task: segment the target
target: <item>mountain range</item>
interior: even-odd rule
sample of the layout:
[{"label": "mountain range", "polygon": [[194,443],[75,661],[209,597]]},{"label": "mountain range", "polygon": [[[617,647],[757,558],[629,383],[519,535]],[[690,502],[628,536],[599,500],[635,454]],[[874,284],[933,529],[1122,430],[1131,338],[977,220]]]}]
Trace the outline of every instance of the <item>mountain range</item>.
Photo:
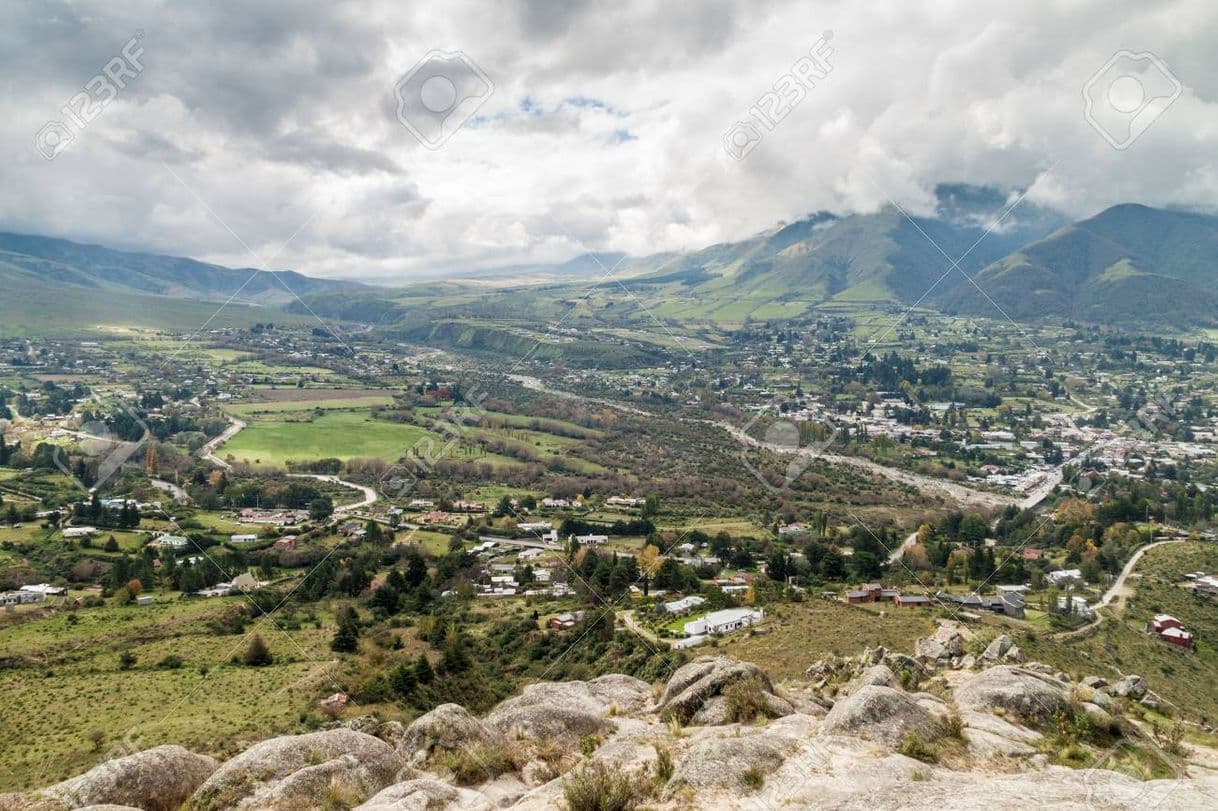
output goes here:
[{"label": "mountain range", "polygon": [[991,189],[946,184],[937,188],[935,211],[917,216],[891,206],[873,213],[838,215],[822,211],[749,237],[688,252],[632,257],[617,253],[584,254],[562,263],[519,265],[473,271],[396,288],[311,277],[292,271],[261,272],[148,253],[133,253],[46,237],[0,232],[0,289],[7,291],[0,315],[20,321],[23,303],[40,302],[43,309],[73,307],[86,319],[91,308],[116,310],[113,318],[193,303],[232,302],[230,309],[283,307],[289,317],[307,314],[407,329],[411,335],[426,335],[429,324],[502,319],[545,319],[593,293],[607,302],[598,317],[628,322],[655,318],[680,323],[732,324],[748,319],[788,319],[819,311],[849,313],[916,306],[952,313],[1030,321],[1071,319],[1171,332],[1218,324],[1218,217],[1123,203],[1077,223],[1054,211]]}]

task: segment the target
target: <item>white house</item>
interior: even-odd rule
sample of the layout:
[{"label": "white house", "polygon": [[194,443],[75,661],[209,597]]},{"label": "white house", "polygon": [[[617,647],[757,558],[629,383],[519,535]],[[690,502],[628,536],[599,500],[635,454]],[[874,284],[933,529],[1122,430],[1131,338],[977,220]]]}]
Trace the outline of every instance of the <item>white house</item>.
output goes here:
[{"label": "white house", "polygon": [[64,538],[72,538],[89,537],[98,533],[97,528],[90,526],[80,526],[78,527],[67,527],[62,530]]},{"label": "white house", "polygon": [[151,544],[153,546],[163,548],[182,549],[187,547],[189,542],[186,537],[166,534],[154,539]]},{"label": "white house", "polygon": [[230,536],[230,541],[235,544],[248,544],[257,542],[258,538],[257,534],[234,534]]},{"label": "white house", "polygon": [[1082,582],[1083,578],[1080,569],[1070,569],[1066,570],[1055,570],[1050,572],[1045,575],[1045,579],[1051,584],[1055,586],[1060,586],[1072,582]]},{"label": "white house", "polygon": [[532,522],[522,522],[517,524],[517,529],[522,532],[531,533],[548,533],[552,528],[552,522],[548,521],[536,521]]},{"label": "white house", "polygon": [[736,608],[712,612],[700,618],[685,624],[684,630],[687,635],[717,635],[731,632],[760,622],[764,617],[764,612],[759,609]]},{"label": "white house", "polygon": [[599,545],[608,542],[608,535],[598,534],[588,534],[584,535],[578,535],[574,536],[575,540],[582,546],[595,545]]},{"label": "white house", "polygon": [[705,598],[699,595],[690,595],[678,600],[664,603],[665,611],[672,614],[685,613],[706,602]]},{"label": "white house", "polygon": [[1067,603],[1067,595],[1062,595],[1057,598],[1057,607],[1059,611],[1069,613],[1088,620],[1095,618],[1095,611],[1088,604],[1084,597],[1075,595],[1069,597],[1069,603]]},{"label": "white house", "polygon": [[66,589],[62,587],[55,587],[45,583],[21,586],[20,591],[28,593],[37,594],[43,597],[50,596],[61,596],[66,593]]}]

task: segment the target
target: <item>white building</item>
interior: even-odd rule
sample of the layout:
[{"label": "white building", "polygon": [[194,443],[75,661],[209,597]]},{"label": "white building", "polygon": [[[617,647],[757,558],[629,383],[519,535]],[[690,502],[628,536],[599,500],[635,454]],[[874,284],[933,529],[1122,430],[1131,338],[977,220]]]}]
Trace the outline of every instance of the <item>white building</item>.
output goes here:
[{"label": "white building", "polygon": [[21,586],[19,590],[23,592],[41,595],[42,597],[53,596],[61,596],[66,593],[66,589],[61,587],[55,587],[45,583]]},{"label": "white building", "polygon": [[690,636],[703,635],[718,635],[738,630],[756,624],[764,618],[764,612],[759,609],[736,608],[711,612],[705,616],[685,624],[684,629],[685,633]]},{"label": "white building", "polygon": [[699,595],[690,595],[678,600],[664,603],[665,611],[672,614],[676,614],[685,613],[706,602],[705,598]]},{"label": "white building", "polygon": [[522,532],[533,533],[548,533],[552,528],[552,522],[548,521],[536,521],[532,522],[522,522],[517,524],[517,529]]},{"label": "white building", "polygon": [[1055,586],[1060,586],[1072,582],[1082,582],[1083,578],[1080,569],[1068,569],[1051,571],[1045,575],[1045,579],[1051,584]]},{"label": "white building", "polygon": [[230,536],[230,542],[237,544],[248,544],[257,542],[258,536],[254,534],[234,534]]},{"label": "white building", "polygon": [[588,534],[584,535],[578,535],[574,536],[575,540],[582,546],[595,545],[600,545],[608,542],[608,536],[601,534]]},{"label": "white building", "polygon": [[64,538],[70,538],[89,537],[98,533],[97,528],[90,526],[80,526],[78,527],[67,527],[62,530]]}]

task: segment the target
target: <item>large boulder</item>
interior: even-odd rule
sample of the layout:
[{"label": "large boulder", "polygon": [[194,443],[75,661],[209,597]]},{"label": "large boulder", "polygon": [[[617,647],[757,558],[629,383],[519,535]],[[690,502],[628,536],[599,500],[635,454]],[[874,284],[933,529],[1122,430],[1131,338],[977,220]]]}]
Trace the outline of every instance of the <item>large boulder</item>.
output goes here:
[{"label": "large boulder", "polygon": [[470,811],[489,811],[494,807],[484,796],[473,790],[458,788],[436,780],[423,778],[411,780],[389,786],[355,809],[355,811],[430,811],[443,808],[458,808]]},{"label": "large boulder", "polygon": [[911,696],[891,687],[876,685],[864,685],[849,696],[837,702],[824,719],[821,728],[823,735],[860,735],[895,748],[912,731],[926,743],[942,735],[942,728],[934,714]]},{"label": "large boulder", "polygon": [[214,758],[193,753],[177,745],[164,745],[102,763],[85,773],[42,790],[41,795],[71,808],[103,804],[135,806],[150,811],[167,811],[178,808],[218,768]]},{"label": "large boulder", "polygon": [[963,682],[955,689],[955,699],[961,709],[990,712],[998,710],[1015,714],[1024,720],[1044,723],[1056,714],[1070,710],[1070,686],[1056,679],[1018,666],[1000,665],[983,671]]},{"label": "large boulder", "polygon": [[1013,646],[1014,644],[1008,635],[1003,634],[992,640],[981,655],[982,659],[991,662],[996,662],[1002,659]]},{"label": "large boulder", "polygon": [[332,804],[355,805],[392,783],[405,763],[390,744],[361,732],[342,728],[333,730],[273,738],[255,745],[223,764],[195,793],[191,800],[192,810],[203,811],[233,808],[288,809],[306,807],[323,799]]},{"label": "large boulder", "polygon": [[451,751],[477,745],[483,745],[492,739],[493,735],[482,722],[475,718],[462,706],[450,702],[439,706],[415,720],[404,732],[397,745],[397,750],[411,766],[420,766],[438,750]]},{"label": "large boulder", "polygon": [[745,791],[745,772],[763,776],[773,772],[783,764],[788,747],[785,740],[774,736],[754,733],[722,738],[716,737],[699,741],[693,744],[681,759],[673,776],[666,788],[666,796],[674,796],[689,787],[697,791],[713,788],[729,788],[736,794]]},{"label": "large boulder", "polygon": [[684,723],[725,723],[731,719],[723,697],[724,691],[736,682],[753,681],[759,693],[755,701],[764,707],[764,713],[772,717],[782,717],[795,711],[790,703],[774,694],[773,684],[766,673],[755,664],[737,661],[726,657],[702,656],[679,668],[669,680],[655,709],[666,717],[672,717]]},{"label": "large boulder", "polygon": [[485,717],[484,724],[489,731],[511,740],[546,739],[568,746],[576,745],[583,737],[606,734],[615,727],[607,716],[641,710],[650,701],[651,689],[645,682],[622,675],[610,675],[590,681],[548,682],[528,685],[520,695],[502,702]]},{"label": "large boulder", "polygon": [[1109,690],[1112,695],[1120,697],[1129,697],[1135,700],[1142,698],[1147,692],[1149,688],[1146,681],[1143,677],[1136,675],[1127,675],[1118,680],[1109,687]]}]

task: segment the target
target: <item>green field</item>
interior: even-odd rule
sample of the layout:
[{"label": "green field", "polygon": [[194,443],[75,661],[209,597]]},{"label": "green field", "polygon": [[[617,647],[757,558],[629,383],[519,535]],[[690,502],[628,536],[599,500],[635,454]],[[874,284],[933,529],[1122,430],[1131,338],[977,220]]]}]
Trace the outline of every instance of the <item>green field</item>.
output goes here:
[{"label": "green field", "polygon": [[373,420],[367,412],[343,411],[330,413],[305,421],[255,420],[219,450],[221,457],[232,456],[239,460],[263,464],[282,465],[289,460],[308,460],[332,457],[337,458],[369,457],[396,460],[418,441],[429,437],[442,444],[439,437],[417,426]]}]

